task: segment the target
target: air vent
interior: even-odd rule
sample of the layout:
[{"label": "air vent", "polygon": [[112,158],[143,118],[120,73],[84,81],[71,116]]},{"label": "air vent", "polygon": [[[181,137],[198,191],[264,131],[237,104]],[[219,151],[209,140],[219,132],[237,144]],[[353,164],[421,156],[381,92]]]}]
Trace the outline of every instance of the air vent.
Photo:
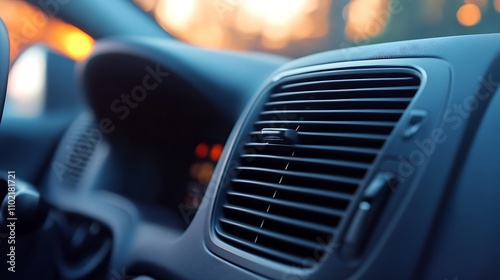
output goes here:
[{"label": "air vent", "polygon": [[85,113],[80,116],[72,125],[65,136],[61,145],[61,149],[58,153],[57,158],[53,165],[55,171],[62,185],[72,188],[76,187],[80,182],[82,178],[82,175],[89,161],[92,156],[99,141],[102,141],[102,135],[97,126],[93,117],[89,114]]},{"label": "air vent", "polygon": [[355,197],[366,174],[399,120],[419,88],[420,80],[417,71],[405,68],[358,68],[317,72],[293,76],[282,80],[268,92],[266,102],[255,113],[253,126],[241,151],[236,155],[240,160],[228,187],[224,188],[219,200],[215,226],[215,232],[219,239],[232,246],[258,256],[291,266],[309,268],[320,262],[326,252],[326,244],[333,242],[350,204]]}]

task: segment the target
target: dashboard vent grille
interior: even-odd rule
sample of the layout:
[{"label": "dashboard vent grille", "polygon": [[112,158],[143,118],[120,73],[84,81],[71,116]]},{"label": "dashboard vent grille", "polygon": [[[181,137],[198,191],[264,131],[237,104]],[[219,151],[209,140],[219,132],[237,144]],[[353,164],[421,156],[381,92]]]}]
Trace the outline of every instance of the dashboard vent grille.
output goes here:
[{"label": "dashboard vent grille", "polygon": [[[255,121],[243,148],[238,152],[239,160],[228,185],[224,190],[215,226],[215,234],[223,241],[235,247],[261,257],[289,265],[308,268],[320,262],[332,244],[347,210],[367,172],[397,123],[419,88],[420,79],[414,70],[403,68],[359,68],[318,72],[293,76],[282,80],[271,89],[262,110],[256,113]],[[278,137],[266,139],[263,135],[266,130],[277,133]],[[280,138],[280,131],[285,131],[294,136],[287,140],[284,136]]]}]

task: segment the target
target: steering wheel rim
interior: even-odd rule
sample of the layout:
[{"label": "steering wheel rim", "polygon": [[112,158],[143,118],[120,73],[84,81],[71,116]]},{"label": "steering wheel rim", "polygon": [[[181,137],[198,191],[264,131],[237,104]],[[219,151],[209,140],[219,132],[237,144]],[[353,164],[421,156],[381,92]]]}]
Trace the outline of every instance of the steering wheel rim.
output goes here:
[{"label": "steering wheel rim", "polygon": [[6,96],[8,75],[9,71],[10,59],[10,47],[8,34],[7,29],[3,21],[0,18],[0,122],[1,122],[4,109],[5,100]]}]

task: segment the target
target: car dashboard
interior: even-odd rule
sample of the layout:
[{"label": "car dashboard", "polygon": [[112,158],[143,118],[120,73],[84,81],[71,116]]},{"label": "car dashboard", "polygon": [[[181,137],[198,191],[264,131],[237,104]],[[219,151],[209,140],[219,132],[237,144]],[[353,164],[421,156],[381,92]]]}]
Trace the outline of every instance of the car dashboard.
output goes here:
[{"label": "car dashboard", "polygon": [[497,222],[499,188],[498,177],[500,99],[496,96],[500,79],[500,35],[491,34],[406,41],[334,50],[294,60],[269,55],[200,49],[170,40],[135,37],[121,37],[98,42],[94,53],[76,67],[87,105],[62,136],[41,187],[41,192],[53,209],[49,217],[54,226],[43,229],[54,239],[55,273],[63,279],[89,279],[146,276],[158,279],[470,279],[491,278],[499,272],[494,261],[500,257],[500,250],[496,247],[500,226]]}]

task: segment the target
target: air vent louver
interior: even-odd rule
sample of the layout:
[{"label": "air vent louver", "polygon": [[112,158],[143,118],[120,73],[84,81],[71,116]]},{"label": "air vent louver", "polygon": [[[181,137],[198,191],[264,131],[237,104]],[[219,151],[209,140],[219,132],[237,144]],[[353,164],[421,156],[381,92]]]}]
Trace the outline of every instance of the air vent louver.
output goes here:
[{"label": "air vent louver", "polygon": [[[215,233],[222,241],[247,252],[288,265],[308,268],[315,265],[325,253],[325,243],[333,240],[350,204],[368,170],[395,126],[419,88],[420,79],[414,70],[403,68],[358,68],[310,73],[295,76],[284,79],[271,89],[261,112],[257,112],[256,120],[242,151],[239,151],[239,163],[229,186],[225,188],[218,206],[220,210],[215,223]],[[298,138],[295,143],[273,143],[263,140],[261,130],[270,129],[294,129]]]}]

